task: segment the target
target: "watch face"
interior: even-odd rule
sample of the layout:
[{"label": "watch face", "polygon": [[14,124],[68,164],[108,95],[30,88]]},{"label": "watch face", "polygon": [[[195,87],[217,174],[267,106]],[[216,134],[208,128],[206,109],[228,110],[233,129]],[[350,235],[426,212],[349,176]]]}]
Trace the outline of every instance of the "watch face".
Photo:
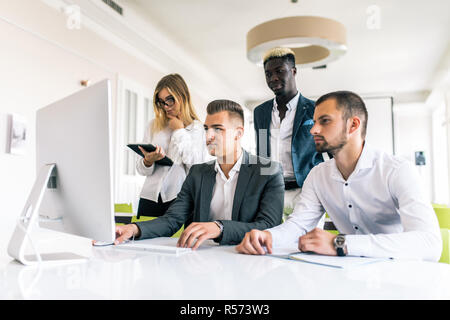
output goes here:
[{"label": "watch face", "polygon": [[342,247],[345,243],[345,237],[341,236],[338,235],[336,238],[336,242],[335,242],[337,246]]}]

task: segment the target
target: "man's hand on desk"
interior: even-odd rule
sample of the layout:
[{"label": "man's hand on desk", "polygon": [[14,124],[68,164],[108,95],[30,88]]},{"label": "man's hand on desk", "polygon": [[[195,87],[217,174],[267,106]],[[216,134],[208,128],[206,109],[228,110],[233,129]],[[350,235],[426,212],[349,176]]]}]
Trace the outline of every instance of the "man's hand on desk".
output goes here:
[{"label": "man's hand on desk", "polygon": [[[129,239],[133,237],[139,237],[140,235],[140,231],[136,224],[127,224],[129,225],[116,226],[115,229],[116,238],[113,244],[116,245],[120,244]],[[97,240],[92,240],[92,245],[99,245],[100,242],[96,241]],[[112,243],[108,243],[109,246]],[[106,245],[104,244],[100,244],[101,245]]]},{"label": "man's hand on desk", "polygon": [[[298,249],[303,252],[314,252],[318,254],[329,255],[337,255],[333,240],[337,236],[333,234],[318,228],[315,229],[300,237],[298,243]],[[244,239],[235,249],[240,253],[258,255],[264,255],[266,252],[263,247],[267,247],[267,253],[272,254],[272,234],[268,231],[253,230],[246,233]]]},{"label": "man's hand on desk", "polygon": [[140,235],[140,231],[136,224],[128,224],[126,225],[116,226],[116,239],[114,243],[115,245],[120,244],[129,239],[135,237],[139,237]]},{"label": "man's hand on desk", "polygon": [[264,245],[267,249],[267,251],[270,255],[272,252],[272,234],[268,231],[263,231],[254,229],[245,234],[244,238],[240,244],[236,246],[236,250],[240,253],[258,255],[262,255],[267,254],[263,247]]},{"label": "man's hand on desk", "polygon": [[192,248],[192,250],[196,250],[204,241],[210,239],[214,239],[220,236],[220,229],[215,222],[202,222],[200,223],[192,223],[184,230],[179,239],[177,243],[177,247]]},{"label": "man's hand on desk", "polygon": [[329,255],[337,255],[336,249],[335,249],[333,240],[337,236],[327,231],[323,230],[319,228],[316,228],[311,231],[307,233],[299,238],[298,247],[300,251],[305,252],[313,252],[318,254]]}]

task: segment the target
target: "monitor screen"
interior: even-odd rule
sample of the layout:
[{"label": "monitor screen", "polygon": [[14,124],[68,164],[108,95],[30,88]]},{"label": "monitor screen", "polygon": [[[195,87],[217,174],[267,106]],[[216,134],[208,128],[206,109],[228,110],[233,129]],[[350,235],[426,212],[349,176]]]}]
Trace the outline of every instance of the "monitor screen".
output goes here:
[{"label": "monitor screen", "polygon": [[36,122],[36,158],[37,172],[47,164],[55,164],[54,174],[44,194],[39,210],[39,226],[101,241],[113,241],[115,237],[114,206],[113,197],[113,157],[111,127],[111,88],[109,80],[104,80],[95,84],[37,111]]}]

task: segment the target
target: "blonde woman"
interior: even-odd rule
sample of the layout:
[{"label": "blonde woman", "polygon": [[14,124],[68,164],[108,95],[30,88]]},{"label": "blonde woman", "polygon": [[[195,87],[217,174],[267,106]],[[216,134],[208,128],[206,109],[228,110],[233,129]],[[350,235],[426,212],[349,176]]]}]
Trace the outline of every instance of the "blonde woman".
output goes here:
[{"label": "blonde woman", "polygon": [[[145,157],[138,159],[136,166],[138,173],[146,177],[140,196],[137,216],[160,216],[164,214],[178,194],[190,168],[193,164],[205,162],[207,152],[203,124],[198,118],[192,104],[188,88],[183,78],[177,74],[171,74],[162,78],[158,83],[155,89],[153,100],[155,119],[151,120],[144,134],[144,143],[149,143],[156,146],[156,150],[152,152],[147,152],[141,148]],[[156,162],[164,157],[168,156],[175,163],[170,167],[157,164]]]}]

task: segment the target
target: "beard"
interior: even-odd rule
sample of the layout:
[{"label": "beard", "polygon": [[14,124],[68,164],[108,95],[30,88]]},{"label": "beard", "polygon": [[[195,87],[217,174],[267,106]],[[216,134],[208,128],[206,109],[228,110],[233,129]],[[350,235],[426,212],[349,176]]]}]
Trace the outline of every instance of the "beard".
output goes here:
[{"label": "beard", "polygon": [[328,143],[324,137],[319,135],[316,137],[320,137],[323,141],[324,142],[315,145],[316,147],[316,151],[319,153],[327,152],[333,155],[333,156],[338,152],[347,144],[348,140],[346,136],[346,135],[345,127],[343,131],[341,134],[338,138],[337,142],[332,144]]}]

